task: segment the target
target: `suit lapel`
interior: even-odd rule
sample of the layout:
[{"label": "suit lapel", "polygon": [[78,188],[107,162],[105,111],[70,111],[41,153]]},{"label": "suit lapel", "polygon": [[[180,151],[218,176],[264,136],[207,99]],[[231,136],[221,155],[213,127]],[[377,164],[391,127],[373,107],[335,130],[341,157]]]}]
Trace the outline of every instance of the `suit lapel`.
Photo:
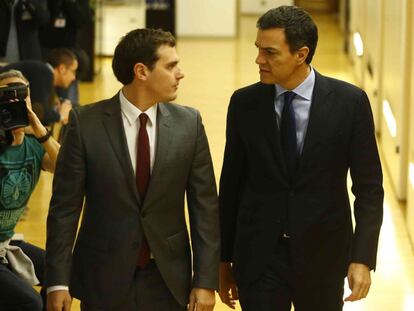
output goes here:
[{"label": "suit lapel", "polygon": [[120,104],[119,97],[119,93],[111,99],[104,112],[105,116],[103,123],[111,145],[114,150],[117,157],[123,170],[127,180],[127,185],[136,197],[138,202],[142,203],[137,190],[135,178],[133,168],[130,157],[126,138],[122,120]]},{"label": "suit lapel", "polygon": [[299,168],[298,166],[297,176],[299,176],[303,167],[306,167],[306,162],[308,158],[312,152],[312,148],[317,140],[318,134],[322,133],[326,130],[324,127],[325,122],[322,120],[328,116],[326,112],[330,103],[329,104],[328,96],[331,92],[331,89],[326,79],[315,70],[315,83],[311,106],[309,115],[309,119],[301,157],[300,156]]},{"label": "suit lapel", "polygon": [[[160,103],[158,104],[157,119],[157,141],[156,154],[151,177],[146,196],[145,202],[149,202],[154,194],[155,189],[154,185],[159,184],[158,180],[162,177],[162,168],[166,158],[167,158],[170,148],[172,137],[173,129],[171,128],[175,125],[172,122],[170,114],[167,107],[168,104]],[[141,210],[145,210],[149,204],[144,204]]]}]

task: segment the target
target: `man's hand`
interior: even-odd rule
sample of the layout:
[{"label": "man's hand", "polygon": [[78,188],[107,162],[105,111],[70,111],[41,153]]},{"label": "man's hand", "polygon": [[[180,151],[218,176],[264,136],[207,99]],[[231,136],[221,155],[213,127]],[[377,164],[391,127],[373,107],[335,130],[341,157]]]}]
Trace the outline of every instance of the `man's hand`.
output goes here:
[{"label": "man's hand", "polygon": [[61,118],[61,122],[64,124],[66,124],[68,123],[69,113],[72,108],[72,102],[71,104],[70,100],[64,99],[58,106],[58,110],[60,114]]},{"label": "man's hand", "polygon": [[222,302],[234,310],[236,305],[235,300],[238,300],[238,293],[236,283],[233,276],[231,265],[230,263],[222,262],[220,265],[220,286],[219,295]]},{"label": "man's hand", "polygon": [[197,288],[193,288],[190,294],[189,301],[189,305],[188,310],[191,311],[211,311],[214,309],[215,301],[215,294],[214,290],[209,289]]},{"label": "man's hand", "polygon": [[347,276],[349,287],[352,291],[352,292],[349,296],[345,298],[345,301],[356,301],[367,297],[371,283],[370,271],[368,266],[358,263],[351,263],[348,269],[348,274]]},{"label": "man's hand", "polygon": [[47,295],[47,311],[70,311],[71,309],[72,298],[67,290],[58,290],[50,292]]},{"label": "man's hand", "polygon": [[29,126],[24,129],[26,133],[35,135],[38,138],[43,136],[47,134],[47,131],[35,113],[34,113],[30,104],[28,104],[27,107],[29,123]]}]

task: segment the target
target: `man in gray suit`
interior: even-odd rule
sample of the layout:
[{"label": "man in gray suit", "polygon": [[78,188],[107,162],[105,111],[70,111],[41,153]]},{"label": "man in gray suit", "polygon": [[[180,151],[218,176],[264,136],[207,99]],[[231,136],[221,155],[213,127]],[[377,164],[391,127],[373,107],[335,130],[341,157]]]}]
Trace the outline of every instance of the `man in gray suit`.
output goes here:
[{"label": "man in gray suit", "polygon": [[[66,137],[63,142],[54,179],[53,192],[47,224],[46,283],[48,287],[48,310],[70,310],[71,296],[81,299],[81,310],[91,311],[96,310],[148,311],[185,310],[213,310],[215,301],[214,289],[218,288],[219,240],[218,207],[215,181],[208,143],[199,112],[194,109],[165,102],[175,100],[179,82],[184,76],[179,68],[174,36],[160,30],[139,29],[129,32],[116,47],[113,62],[113,69],[117,79],[125,86],[112,98],[71,111]],[[191,248],[185,219],[184,202],[185,193],[187,197],[189,217],[191,225]],[[83,205],[81,226],[74,242]]]}]

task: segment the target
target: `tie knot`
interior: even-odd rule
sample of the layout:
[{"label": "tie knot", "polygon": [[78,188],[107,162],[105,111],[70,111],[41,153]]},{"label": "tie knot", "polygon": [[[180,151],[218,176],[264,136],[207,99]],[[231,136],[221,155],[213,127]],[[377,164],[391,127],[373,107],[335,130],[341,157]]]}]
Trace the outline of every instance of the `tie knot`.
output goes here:
[{"label": "tie knot", "polygon": [[139,116],[141,126],[145,127],[148,119],[148,115],[144,113],[141,113]]},{"label": "tie knot", "polygon": [[297,93],[290,91],[288,91],[284,93],[284,101],[285,105],[288,104],[292,103],[293,100],[296,94]]}]

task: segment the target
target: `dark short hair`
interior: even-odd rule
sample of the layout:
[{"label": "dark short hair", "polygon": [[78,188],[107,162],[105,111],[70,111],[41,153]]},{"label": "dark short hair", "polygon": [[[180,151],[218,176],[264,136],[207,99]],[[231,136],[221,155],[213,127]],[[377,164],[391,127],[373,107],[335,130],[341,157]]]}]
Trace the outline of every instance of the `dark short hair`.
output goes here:
[{"label": "dark short hair", "polygon": [[286,40],[290,48],[291,53],[293,53],[306,45],[309,49],[309,53],[306,59],[306,63],[310,65],[316,49],[318,38],[318,30],[316,25],[309,14],[303,9],[296,6],[280,6],[270,10],[260,17],[257,22],[257,28],[264,30],[274,28],[280,28],[284,29]]},{"label": "dark short hair", "polygon": [[138,63],[142,63],[152,70],[156,62],[159,58],[157,51],[160,46],[165,45],[172,47],[176,46],[176,41],[173,35],[169,32],[164,31],[160,29],[135,29],[126,34],[119,42],[115,49],[112,65],[113,70],[116,77],[122,84],[126,85],[132,82],[134,77],[134,66]]},{"label": "dark short hair", "polygon": [[70,49],[64,48],[55,48],[57,49],[52,49],[49,53],[46,60],[53,68],[56,68],[62,64],[66,66],[71,66],[76,59],[77,61],[77,58],[75,54]]}]

